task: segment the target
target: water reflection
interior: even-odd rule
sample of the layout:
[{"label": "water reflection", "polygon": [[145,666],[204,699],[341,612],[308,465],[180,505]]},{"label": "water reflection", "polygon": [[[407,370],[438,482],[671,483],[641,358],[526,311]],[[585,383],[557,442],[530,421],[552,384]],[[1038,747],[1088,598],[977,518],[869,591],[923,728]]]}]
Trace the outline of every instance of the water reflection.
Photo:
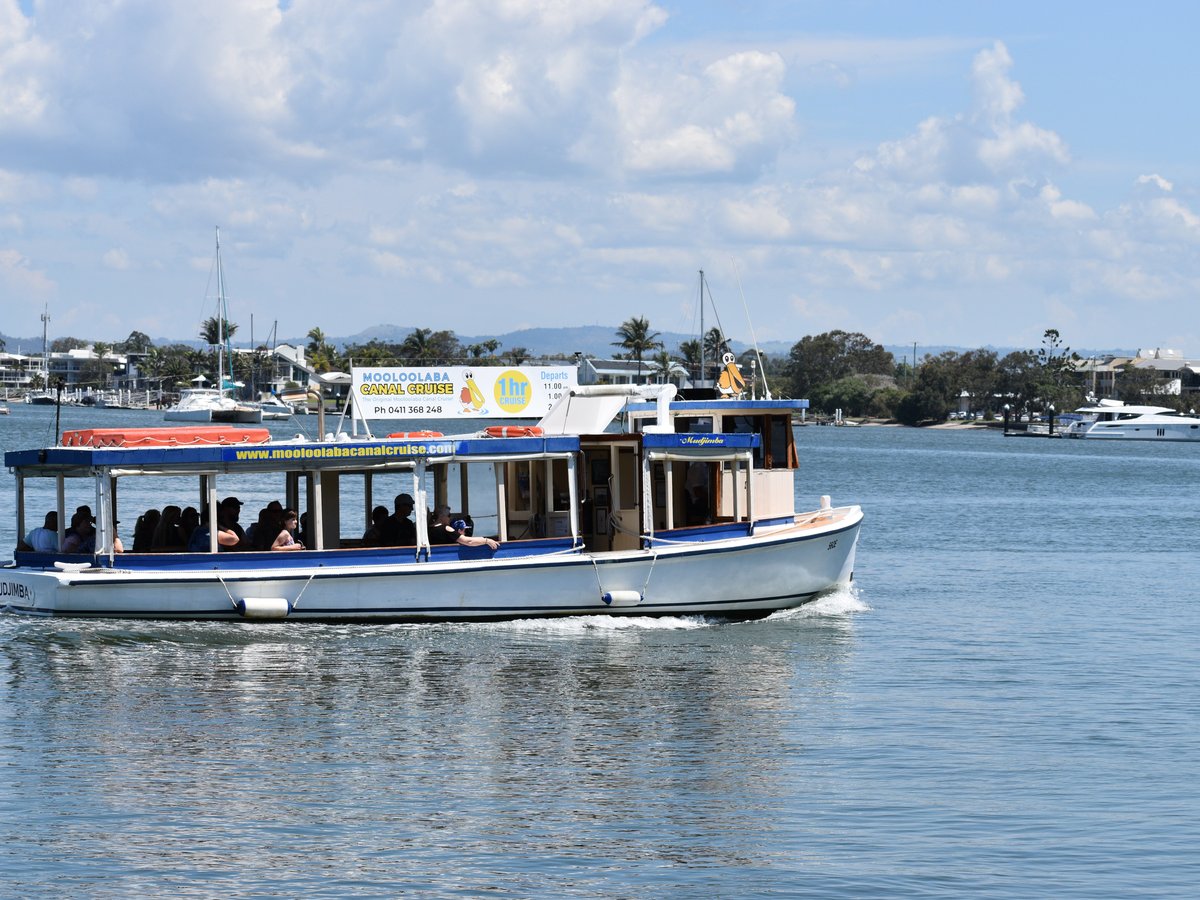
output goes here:
[{"label": "water reflection", "polygon": [[307,627],[2,621],[0,762],[11,775],[6,794],[27,824],[18,829],[8,817],[4,835],[23,877],[37,883],[54,860],[66,888],[133,891],[146,879],[218,889],[303,890],[323,871],[326,889],[349,895],[385,884],[416,890],[482,890],[500,881],[517,893],[525,879],[551,876],[585,891],[598,867],[615,860],[676,872],[666,882],[682,884],[711,866],[742,865],[762,856],[771,822],[787,818],[804,771],[805,731],[836,714],[837,684],[856,641],[848,613],[792,616],[740,625],[693,620],[624,622],[618,629],[588,621],[472,626]]}]

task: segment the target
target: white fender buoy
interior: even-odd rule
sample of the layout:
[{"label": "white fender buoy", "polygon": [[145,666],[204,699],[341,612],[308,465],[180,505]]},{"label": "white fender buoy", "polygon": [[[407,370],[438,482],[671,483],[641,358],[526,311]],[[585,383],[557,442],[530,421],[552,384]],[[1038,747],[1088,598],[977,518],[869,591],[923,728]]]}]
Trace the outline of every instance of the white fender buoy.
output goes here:
[{"label": "white fender buoy", "polygon": [[279,597],[257,598],[249,597],[236,601],[236,608],[239,614],[246,618],[261,619],[274,619],[285,618],[291,610],[291,606],[287,599]]},{"label": "white fender buoy", "polygon": [[632,590],[617,590],[604,593],[601,598],[607,605],[620,607],[635,606],[640,603],[643,598],[640,592]]}]

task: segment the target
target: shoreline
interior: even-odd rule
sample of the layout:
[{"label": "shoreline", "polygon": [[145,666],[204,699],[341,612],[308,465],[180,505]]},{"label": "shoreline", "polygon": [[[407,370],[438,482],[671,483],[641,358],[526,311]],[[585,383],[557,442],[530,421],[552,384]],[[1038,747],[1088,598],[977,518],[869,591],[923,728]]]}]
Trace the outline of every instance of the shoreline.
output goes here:
[{"label": "shoreline", "polygon": [[831,422],[826,423],[809,420],[805,422],[797,421],[793,424],[804,427],[814,426],[825,427],[871,427],[916,428],[926,430],[976,430],[999,429],[1003,428],[1003,422],[999,420],[991,423],[979,420],[957,421],[948,421],[930,425],[909,426],[892,420],[874,419],[851,420],[847,418],[842,425],[836,425]]}]

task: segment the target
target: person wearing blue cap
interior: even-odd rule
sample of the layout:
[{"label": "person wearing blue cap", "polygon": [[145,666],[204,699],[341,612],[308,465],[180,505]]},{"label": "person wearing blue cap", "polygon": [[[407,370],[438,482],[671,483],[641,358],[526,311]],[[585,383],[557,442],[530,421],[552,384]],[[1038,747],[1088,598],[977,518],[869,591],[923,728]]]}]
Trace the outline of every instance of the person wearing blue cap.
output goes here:
[{"label": "person wearing blue cap", "polygon": [[451,521],[449,506],[439,505],[436,509],[429,528],[429,538],[431,544],[445,544],[456,543],[463,546],[474,547],[488,546],[492,551],[498,549],[499,543],[491,538],[471,536],[466,533],[468,526],[467,522],[461,518]]},{"label": "person wearing blue cap", "polygon": [[493,550],[499,549],[499,543],[493,539],[486,537],[477,537],[466,534],[468,527],[467,522],[463,519],[457,519],[452,521],[450,527],[456,531],[456,541],[459,545],[476,547],[481,546],[486,546]]}]

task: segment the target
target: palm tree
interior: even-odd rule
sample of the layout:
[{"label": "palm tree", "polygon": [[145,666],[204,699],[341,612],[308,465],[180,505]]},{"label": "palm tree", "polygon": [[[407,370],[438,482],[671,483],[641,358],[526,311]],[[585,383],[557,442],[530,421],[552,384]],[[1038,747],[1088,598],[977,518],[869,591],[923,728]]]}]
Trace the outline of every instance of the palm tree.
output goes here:
[{"label": "palm tree", "polygon": [[410,363],[418,363],[426,361],[430,357],[432,350],[430,338],[434,334],[431,328],[416,328],[405,338],[401,345],[401,351],[408,359]]},{"label": "palm tree", "polygon": [[524,347],[514,347],[509,349],[505,355],[508,360],[510,365],[515,366],[520,366],[530,357],[530,351]]},{"label": "palm tree", "polygon": [[671,378],[672,370],[676,363],[675,359],[671,353],[665,349],[661,349],[650,358],[649,363],[656,373],[659,383],[664,384],[669,383]]},{"label": "palm tree", "polygon": [[112,377],[112,364],[111,360],[106,363],[105,359],[111,352],[114,346],[108,343],[98,341],[93,343],[92,350],[96,357],[95,365],[89,370],[97,378],[99,387],[106,390]]},{"label": "palm tree", "polygon": [[306,349],[309,363],[315,372],[327,372],[337,367],[340,363],[340,358],[335,347],[329,343],[325,334],[320,327],[315,326],[308,331],[306,336],[309,341]]},{"label": "palm tree", "polygon": [[689,376],[696,380],[701,379],[701,373],[699,372],[700,360],[700,341],[696,339],[692,339],[681,342],[679,349],[679,354],[688,370]]},{"label": "palm tree", "polygon": [[625,349],[629,353],[630,357],[638,361],[638,372],[637,379],[640,383],[643,355],[648,351],[662,347],[662,342],[658,340],[659,332],[652,332],[647,317],[631,317],[620,326],[616,334],[622,339],[612,345]]},{"label": "palm tree", "polygon": [[[726,349],[726,344],[724,336],[719,328],[713,327],[704,336],[704,352],[706,365],[711,364],[714,369],[719,369],[721,358]],[[705,373],[701,373],[701,378],[705,378]]]},{"label": "palm tree", "polygon": [[200,332],[200,337],[208,344],[213,346],[222,343],[222,339],[230,339],[239,327],[225,319],[214,316],[203,321]]}]

